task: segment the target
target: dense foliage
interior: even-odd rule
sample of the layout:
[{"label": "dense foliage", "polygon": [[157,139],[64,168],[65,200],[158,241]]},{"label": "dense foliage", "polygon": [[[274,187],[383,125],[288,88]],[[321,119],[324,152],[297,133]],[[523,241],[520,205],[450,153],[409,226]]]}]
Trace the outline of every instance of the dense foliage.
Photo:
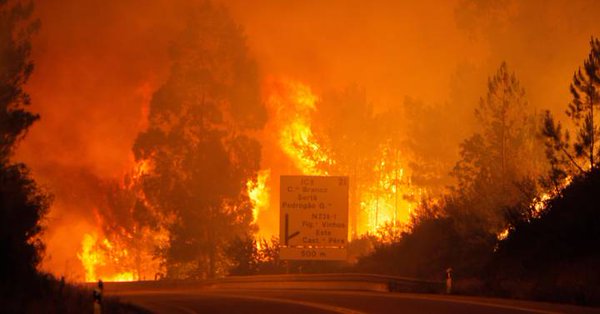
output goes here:
[{"label": "dense foliage", "polygon": [[31,19],[33,6],[16,1],[0,1],[0,259],[3,265],[0,270],[0,288],[3,293],[16,292],[26,282],[36,276],[36,267],[39,262],[43,247],[38,237],[41,231],[41,220],[49,207],[49,197],[41,191],[31,177],[28,169],[24,164],[11,162],[11,157],[17,144],[23,137],[30,126],[40,117],[28,111],[27,107],[30,103],[30,96],[22,89],[33,71],[33,64],[30,58],[30,36],[36,31],[38,23]]},{"label": "dense foliage", "polygon": [[137,161],[149,163],[151,170],[142,177],[142,188],[149,205],[162,216],[161,221],[169,231],[169,243],[159,254],[166,260],[167,276],[174,278],[199,277],[212,277],[226,270],[228,261],[224,247],[237,236],[249,234],[253,228],[251,206],[246,190],[246,182],[256,176],[260,161],[260,143],[246,134],[263,126],[266,120],[266,111],[260,100],[257,67],[248,54],[243,33],[222,7],[204,2],[190,14],[186,28],[171,50],[173,62],[169,79],[154,93],[150,106],[149,127],[136,138],[133,150]]},{"label": "dense foliage", "polygon": [[506,239],[500,242],[489,271],[492,275],[490,282],[495,284],[494,289],[508,295],[512,288],[524,297],[534,297],[542,299],[592,304],[600,304],[600,271],[597,266],[600,261],[600,225],[600,213],[598,205],[600,201],[600,171],[596,170],[574,178],[572,183],[565,188],[558,196],[548,201],[546,209],[539,218],[517,224]]}]

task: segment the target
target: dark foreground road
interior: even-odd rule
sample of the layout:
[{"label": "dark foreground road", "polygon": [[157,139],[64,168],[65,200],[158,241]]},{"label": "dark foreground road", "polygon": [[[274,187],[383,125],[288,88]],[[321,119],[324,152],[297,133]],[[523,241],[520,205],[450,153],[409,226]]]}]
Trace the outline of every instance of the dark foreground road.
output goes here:
[{"label": "dark foreground road", "polygon": [[274,313],[283,314],[306,313],[417,313],[480,313],[485,314],[508,313],[600,313],[599,309],[584,308],[561,305],[489,299],[415,294],[337,291],[263,290],[259,291],[187,291],[169,292],[165,291],[121,293],[121,299],[137,305],[156,313]]},{"label": "dark foreground road", "polygon": [[[554,304],[509,300],[429,294],[397,293],[381,291],[356,291],[356,285],[349,291],[343,283],[339,286],[323,283],[317,283],[312,286],[299,288],[278,284],[269,287],[262,284],[255,286],[251,283],[246,283],[240,286],[230,285],[226,286],[210,285],[206,286],[170,288],[149,285],[121,288],[108,284],[106,294],[119,296],[121,300],[132,303],[156,313],[272,313],[283,314],[306,313],[401,313],[405,314],[418,313],[478,313],[485,314],[508,313],[600,313],[600,309]],[[374,288],[370,286],[366,290]]]}]

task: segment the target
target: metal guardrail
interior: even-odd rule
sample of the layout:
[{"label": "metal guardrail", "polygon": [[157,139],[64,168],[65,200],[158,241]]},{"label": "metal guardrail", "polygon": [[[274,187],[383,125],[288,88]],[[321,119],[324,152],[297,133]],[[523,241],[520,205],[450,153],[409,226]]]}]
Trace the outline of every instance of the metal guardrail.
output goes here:
[{"label": "metal guardrail", "polygon": [[442,293],[445,289],[445,283],[441,281],[433,281],[414,278],[360,273],[329,273],[325,274],[292,274],[270,275],[233,276],[209,280],[169,280],[107,283],[107,289],[115,291],[119,290],[148,289],[183,289],[206,288],[285,289],[337,289],[354,290],[377,291]]},{"label": "metal guardrail", "polygon": [[[213,285],[220,286],[231,284],[256,283],[304,283],[315,282],[340,283],[349,284],[348,289],[353,290],[370,290],[400,292],[420,292],[439,293],[444,291],[445,287],[445,283],[441,281],[432,281],[413,278],[373,274],[355,273],[331,273],[329,274],[297,274],[275,275],[239,276],[233,276],[220,279],[215,281]],[[360,284],[371,284],[365,286],[355,285],[351,285],[351,283]]]}]

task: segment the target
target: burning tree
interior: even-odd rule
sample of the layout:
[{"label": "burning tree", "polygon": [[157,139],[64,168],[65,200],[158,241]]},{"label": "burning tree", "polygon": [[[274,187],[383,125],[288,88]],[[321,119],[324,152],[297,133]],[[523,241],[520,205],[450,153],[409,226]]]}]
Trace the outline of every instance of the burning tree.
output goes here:
[{"label": "burning tree", "polygon": [[333,92],[316,101],[312,119],[314,123],[314,136],[316,141],[323,146],[322,150],[327,152],[331,162],[318,164],[323,173],[350,175],[350,212],[353,237],[357,237],[362,233],[368,232],[377,233],[384,228],[395,227],[408,220],[410,208],[414,200],[415,190],[410,181],[410,176],[405,174],[407,151],[403,149],[404,136],[397,122],[402,120],[399,109],[395,107],[375,115],[372,104],[368,102],[364,91],[353,86],[340,92]]},{"label": "burning tree", "polygon": [[167,263],[167,277],[212,277],[223,270],[226,263],[224,246],[237,235],[246,235],[252,232],[252,206],[247,193],[247,180],[257,176],[260,160],[260,144],[245,133],[261,128],[266,120],[265,109],[260,101],[257,69],[253,60],[249,58],[243,33],[223,8],[204,2],[192,13],[187,26],[172,49],[173,62],[170,77],[153,96],[150,106],[148,129],[139,135],[133,147],[136,160],[149,162],[150,170],[140,181],[148,204],[173,219],[166,223],[169,233],[169,245],[161,253]]},{"label": "burning tree", "polygon": [[353,237],[358,237],[361,205],[360,192],[368,188],[367,182],[372,173],[372,165],[376,162],[374,153],[380,144],[378,140],[372,140],[380,137],[374,134],[377,128],[372,105],[367,101],[365,91],[355,87],[350,87],[341,92],[333,92],[325,95],[322,100],[318,102],[318,110],[314,115],[316,130],[315,135],[318,141],[324,144],[335,163],[324,165],[330,173],[350,176],[350,215]]},{"label": "burning tree", "polygon": [[460,159],[456,164],[452,173],[458,181],[457,194],[467,203],[463,208],[471,210],[463,216],[464,221],[475,220],[477,225],[481,225],[489,232],[495,233],[505,226],[504,217],[507,210],[514,207],[527,208],[535,194],[535,179],[541,172],[544,159],[538,152],[543,151],[536,135],[536,131],[538,120],[536,115],[530,113],[524,91],[514,73],[510,73],[506,64],[502,63],[496,74],[489,79],[487,96],[480,100],[480,104],[475,113],[481,130],[465,140],[460,146]]},{"label": "burning tree", "polygon": [[[80,257],[86,269],[86,281],[96,281],[94,274],[105,280],[119,281],[151,279],[162,273],[162,260],[160,256],[156,256],[156,252],[165,247],[168,235],[165,223],[169,219],[148,204],[141,189],[140,180],[144,174],[142,169],[138,169],[138,173],[126,175],[122,183],[111,181],[104,184],[105,194],[105,199],[96,212],[96,219],[105,238],[99,242],[93,233],[84,238],[84,250]],[[90,249],[86,260],[85,252],[86,238]],[[98,258],[94,264],[94,253]],[[102,270],[107,270],[106,274],[101,274]]]},{"label": "burning tree", "polygon": [[552,167],[551,178],[554,184],[558,187],[563,180],[569,176],[591,172],[598,167],[600,151],[600,128],[598,124],[598,113],[600,109],[600,40],[593,38],[590,41],[591,51],[584,63],[583,72],[580,67],[573,77],[573,82],[570,87],[573,98],[569,104],[566,113],[577,130],[575,141],[571,142],[569,130],[564,131],[560,122],[556,123],[548,110],[545,115],[543,133],[546,139],[547,155]]}]

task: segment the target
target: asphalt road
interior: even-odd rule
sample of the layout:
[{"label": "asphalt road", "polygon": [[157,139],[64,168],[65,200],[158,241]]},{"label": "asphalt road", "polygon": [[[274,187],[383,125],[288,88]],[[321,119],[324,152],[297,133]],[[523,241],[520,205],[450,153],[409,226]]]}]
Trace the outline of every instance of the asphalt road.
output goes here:
[{"label": "asphalt road", "polygon": [[306,313],[401,313],[405,314],[418,313],[479,313],[483,314],[514,313],[600,313],[600,309],[543,303],[497,299],[427,294],[420,294],[362,291],[304,289],[252,289],[251,287],[227,289],[205,287],[203,288],[168,290],[145,289],[106,291],[108,295],[116,295],[122,300],[139,306],[156,313],[274,313],[283,314]]}]

